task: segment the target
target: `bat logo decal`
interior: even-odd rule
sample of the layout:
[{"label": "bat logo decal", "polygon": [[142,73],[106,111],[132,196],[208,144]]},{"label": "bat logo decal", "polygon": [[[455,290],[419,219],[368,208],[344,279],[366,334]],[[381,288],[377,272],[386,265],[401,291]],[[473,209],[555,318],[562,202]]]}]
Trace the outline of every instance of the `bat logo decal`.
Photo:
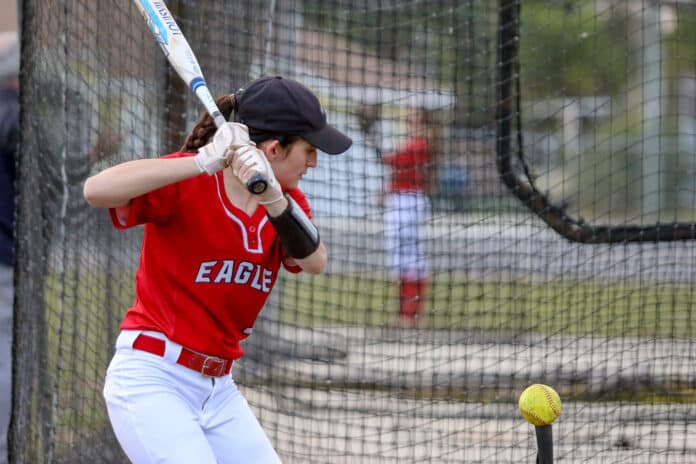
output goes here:
[{"label": "bat logo decal", "polygon": [[154,36],[157,42],[163,45],[169,45],[167,30],[157,13],[153,9],[151,4],[144,0],[140,0],[140,2],[147,24]]}]

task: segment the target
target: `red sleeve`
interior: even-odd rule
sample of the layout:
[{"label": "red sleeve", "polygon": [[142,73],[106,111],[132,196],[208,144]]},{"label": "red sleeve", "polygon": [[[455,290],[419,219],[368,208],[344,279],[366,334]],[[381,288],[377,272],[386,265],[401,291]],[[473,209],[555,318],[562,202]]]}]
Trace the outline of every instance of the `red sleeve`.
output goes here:
[{"label": "red sleeve", "polygon": [[289,257],[283,252],[282,263],[284,268],[289,272],[293,274],[297,274],[303,271],[302,267],[298,265],[294,259]]},{"label": "red sleeve", "polygon": [[[123,207],[109,209],[110,218],[114,227],[118,229],[125,229],[142,224],[150,222],[155,223],[162,223],[167,221],[174,210],[179,191],[178,183],[174,183],[152,191],[132,199],[128,205]],[[192,154],[180,153],[162,156],[164,158],[172,158],[190,156]]]},{"label": "red sleeve", "polygon": [[172,206],[178,190],[174,184],[156,190],[132,199],[128,206],[116,208],[110,208],[109,211],[112,223],[117,229],[125,229],[149,222],[154,223],[162,223],[167,221],[171,214],[172,210]]}]

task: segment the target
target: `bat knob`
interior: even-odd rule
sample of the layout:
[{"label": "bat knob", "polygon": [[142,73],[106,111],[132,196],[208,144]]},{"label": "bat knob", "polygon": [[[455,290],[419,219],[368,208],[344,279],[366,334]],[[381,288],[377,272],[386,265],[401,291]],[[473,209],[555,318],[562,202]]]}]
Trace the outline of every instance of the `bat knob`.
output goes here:
[{"label": "bat knob", "polygon": [[256,195],[261,194],[265,191],[268,185],[266,179],[260,175],[256,175],[250,179],[247,183],[247,188],[251,193]]}]

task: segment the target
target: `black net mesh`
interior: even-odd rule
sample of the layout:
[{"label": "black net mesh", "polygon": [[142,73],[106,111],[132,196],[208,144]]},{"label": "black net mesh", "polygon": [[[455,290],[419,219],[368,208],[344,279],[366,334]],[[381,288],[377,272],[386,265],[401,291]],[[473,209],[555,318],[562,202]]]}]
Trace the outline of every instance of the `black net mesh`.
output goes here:
[{"label": "black net mesh", "polygon": [[[227,93],[264,74],[279,74],[299,80],[318,94],[331,122],[356,142],[347,154],[321,159],[302,183],[331,259],[325,275],[283,275],[245,346],[248,355],[234,365],[234,376],[285,463],[532,462],[537,454],[533,428],[520,417],[516,398],[529,383],[545,383],[557,389],[563,401],[563,416],[554,424],[555,456],[560,462],[696,462],[696,331],[693,284],[696,250],[693,239],[696,135],[696,6],[693,1],[333,0],[169,1],[168,5],[195,52],[214,96]],[[10,444],[15,462],[126,462],[110,429],[102,396],[103,379],[125,309],[131,305],[142,230],[114,231],[105,212],[89,208],[81,196],[86,176],[124,160],[157,156],[177,149],[203,109],[165,60],[133,2],[109,0],[23,0],[21,129],[13,419]],[[395,173],[381,160],[406,141],[408,116],[413,108],[425,109],[432,152],[427,167],[429,208],[416,203],[411,209],[422,222],[406,253],[422,249],[431,279],[408,297],[419,318],[396,321],[405,287],[389,272],[389,218],[396,212],[385,192]]]}]

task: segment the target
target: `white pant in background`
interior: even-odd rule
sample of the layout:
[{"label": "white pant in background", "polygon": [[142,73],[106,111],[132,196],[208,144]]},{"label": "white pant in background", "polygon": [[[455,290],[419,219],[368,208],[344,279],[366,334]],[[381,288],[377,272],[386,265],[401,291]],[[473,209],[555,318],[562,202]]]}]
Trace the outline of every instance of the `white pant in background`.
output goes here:
[{"label": "white pant in background", "polygon": [[166,340],[166,351],[164,357],[133,349],[131,345],[140,331],[122,331],[117,340],[115,354],[107,371],[104,394],[112,427],[122,447],[132,462],[136,464],[162,463],[173,464],[234,464],[239,463],[278,464],[280,460],[268,438],[230,375],[222,377],[206,377],[195,371],[175,363],[182,346],[165,339],[161,333],[145,332],[149,335]]},{"label": "white pant in background", "polygon": [[387,266],[392,274],[397,278],[407,276],[414,279],[426,277],[430,271],[426,258],[426,225],[431,217],[431,206],[429,198],[424,193],[414,192],[405,192],[403,193],[390,193],[386,195],[384,204],[385,238],[385,243],[387,254]]}]

